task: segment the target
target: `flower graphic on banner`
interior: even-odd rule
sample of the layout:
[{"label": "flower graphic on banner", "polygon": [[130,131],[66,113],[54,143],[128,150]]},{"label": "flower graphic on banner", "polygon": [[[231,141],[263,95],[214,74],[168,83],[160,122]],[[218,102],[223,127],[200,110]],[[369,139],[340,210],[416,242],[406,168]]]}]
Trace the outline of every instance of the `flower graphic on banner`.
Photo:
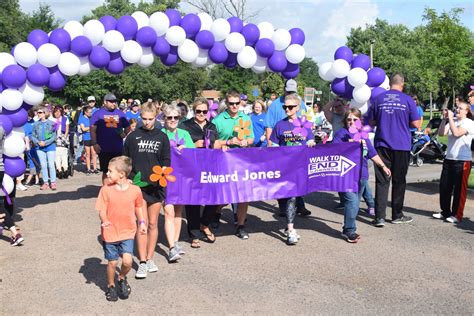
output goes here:
[{"label": "flower graphic on banner", "polygon": [[176,131],[175,138],[175,139],[170,140],[170,143],[171,147],[176,147],[183,146],[185,143],[184,139],[180,138],[179,137],[177,132]]},{"label": "flower graphic on banner", "polygon": [[356,120],[354,124],[354,125],[349,128],[349,131],[352,137],[355,141],[365,140],[368,139],[368,134],[371,130],[371,127],[368,125],[362,126],[362,124],[360,120]]},{"label": "flower graphic on banner", "polygon": [[174,171],[172,167],[162,167],[158,165],[157,165],[152,168],[153,172],[150,176],[150,180],[153,182],[158,182],[161,187],[166,187],[168,183],[168,181],[170,182],[174,182],[176,181],[176,177],[170,174]]},{"label": "flower graphic on banner", "polygon": [[114,116],[105,116],[104,118],[105,126],[108,128],[117,128],[117,121]]},{"label": "flower graphic on banner", "polygon": [[307,120],[306,116],[302,116],[302,117],[294,119],[292,123],[294,127],[292,131],[292,132],[295,136],[298,135],[305,137],[309,134],[308,133],[307,129],[311,129],[313,125],[313,123]]},{"label": "flower graphic on banner", "polygon": [[250,121],[245,121],[241,118],[239,120],[237,125],[235,125],[234,130],[237,134],[237,138],[240,140],[242,140],[246,137],[244,136],[250,136],[251,132],[249,128],[251,123]]},{"label": "flower graphic on banner", "polygon": [[217,111],[218,109],[218,105],[217,103],[210,100],[208,102],[208,110],[209,110],[207,114],[207,118],[209,121],[216,117],[218,115]]}]

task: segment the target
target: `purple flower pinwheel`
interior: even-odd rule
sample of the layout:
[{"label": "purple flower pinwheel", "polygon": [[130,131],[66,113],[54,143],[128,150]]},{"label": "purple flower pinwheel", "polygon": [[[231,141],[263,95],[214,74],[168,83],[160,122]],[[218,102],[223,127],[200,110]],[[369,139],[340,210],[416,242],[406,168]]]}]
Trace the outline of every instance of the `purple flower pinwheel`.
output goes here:
[{"label": "purple flower pinwheel", "polygon": [[217,103],[210,100],[208,102],[208,108],[209,110],[207,114],[207,119],[210,121],[218,115],[217,111],[218,109],[218,105]]},{"label": "purple flower pinwheel", "polygon": [[312,122],[307,120],[306,116],[302,116],[302,117],[294,119],[292,123],[293,123],[294,128],[291,132],[295,135],[300,135],[304,137],[305,137],[309,134],[308,133],[307,129],[311,129],[313,125],[313,123]]},{"label": "purple flower pinwheel", "polygon": [[349,128],[349,131],[352,137],[355,141],[359,141],[363,139],[365,140],[368,139],[368,134],[371,130],[370,126],[362,126],[361,122],[360,120],[356,120],[353,126]]},{"label": "purple flower pinwheel", "polygon": [[182,139],[178,137],[178,133],[176,132],[175,138],[174,140],[170,140],[170,143],[171,147],[178,147],[185,144],[184,139]]}]

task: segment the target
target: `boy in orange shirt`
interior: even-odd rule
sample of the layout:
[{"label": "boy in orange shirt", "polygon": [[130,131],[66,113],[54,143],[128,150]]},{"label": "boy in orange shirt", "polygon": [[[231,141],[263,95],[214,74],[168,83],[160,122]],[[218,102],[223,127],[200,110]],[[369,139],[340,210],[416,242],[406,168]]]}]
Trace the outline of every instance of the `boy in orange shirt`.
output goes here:
[{"label": "boy in orange shirt", "polygon": [[[142,212],[143,197],[140,188],[134,185],[130,184],[127,178],[132,169],[131,159],[125,156],[112,158],[108,166],[107,176],[109,183],[101,188],[96,204],[96,209],[98,210],[101,221],[103,246],[105,257],[108,261],[107,270],[107,275],[108,289],[106,293],[106,299],[109,301],[117,301],[119,295],[123,299],[127,299],[131,291],[131,289],[127,281],[126,276],[131,269],[133,260],[134,240],[137,228],[137,218],[141,234],[146,234],[147,232]],[[119,257],[122,256],[122,263],[118,277],[118,295],[115,287],[115,275]]]}]

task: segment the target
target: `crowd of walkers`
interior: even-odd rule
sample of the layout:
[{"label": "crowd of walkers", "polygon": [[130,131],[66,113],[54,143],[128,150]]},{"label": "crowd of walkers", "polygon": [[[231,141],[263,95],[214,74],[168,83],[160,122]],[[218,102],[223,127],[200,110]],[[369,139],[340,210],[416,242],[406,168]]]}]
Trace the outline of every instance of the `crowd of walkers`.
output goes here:
[{"label": "crowd of walkers", "polygon": [[[371,100],[368,112],[364,116],[358,108],[350,108],[346,101],[337,98],[323,107],[306,105],[298,95],[297,82],[291,79],[286,82],[284,95],[279,97],[274,93],[269,101],[258,99],[250,104],[246,95],[233,91],[228,91],[218,107],[216,116],[211,115],[210,101],[201,97],[196,98],[190,108],[185,101],[179,100],[167,104],[151,100],[142,103],[139,99],[118,100],[112,92],[103,97],[103,104],[99,108],[95,96],[89,96],[86,103],[73,111],[68,107],[42,105],[29,111],[29,122],[25,126],[25,139],[28,143],[26,156],[29,168],[26,184],[40,184],[40,190],[57,190],[57,179],[68,179],[77,164],[86,163],[82,170],[88,175],[102,173],[102,186],[96,204],[100,216],[105,257],[108,261],[107,275],[108,283],[107,299],[113,301],[119,296],[128,297],[131,289],[125,277],[131,269],[134,252],[139,262],[135,277],[141,279],[158,270],[153,258],[158,238],[158,218],[162,208],[164,215],[164,228],[168,248],[168,262],[177,262],[185,253],[180,240],[182,217],[186,215],[188,232],[192,248],[201,248],[200,242],[214,243],[217,239],[213,231],[218,227],[223,205],[173,205],[166,202],[166,185],[171,176],[171,147],[181,150],[187,148],[226,150],[234,148],[293,146],[316,146],[320,143],[360,142],[363,155],[359,192],[340,192],[339,196],[344,215],[342,236],[347,242],[356,243],[361,239],[356,229],[356,220],[362,196],[367,204],[367,213],[374,217],[374,226],[382,228],[385,224],[389,188],[392,183],[391,224],[410,223],[413,219],[403,213],[407,171],[409,167],[412,129],[420,130],[422,117],[413,98],[403,93],[405,79],[400,73],[391,77],[391,89]],[[440,207],[442,211],[432,216],[454,223],[461,221],[466,197],[467,181],[471,168],[472,153],[470,148],[474,133],[471,105],[459,101],[454,112],[445,109],[439,131],[440,135],[448,135],[448,148],[443,167],[440,189]],[[309,216],[311,212],[306,209],[303,197],[287,197],[278,201],[279,213],[286,218],[285,234],[287,245],[296,245],[301,238],[294,226],[295,215]],[[250,238],[245,226],[247,218],[248,202],[232,204],[236,236],[244,240]],[[23,240],[11,219],[12,212],[3,212],[6,216],[5,226],[12,231],[12,245],[20,244]],[[361,127],[367,124],[376,128],[373,142],[367,137],[359,137]],[[374,199],[369,184],[369,159],[374,165],[376,183]],[[313,123],[311,127],[305,125],[296,132],[294,122],[303,117]],[[118,277],[118,289],[115,288],[115,273],[120,256],[123,260]],[[332,132],[321,135],[322,129],[327,125],[332,126]]]}]

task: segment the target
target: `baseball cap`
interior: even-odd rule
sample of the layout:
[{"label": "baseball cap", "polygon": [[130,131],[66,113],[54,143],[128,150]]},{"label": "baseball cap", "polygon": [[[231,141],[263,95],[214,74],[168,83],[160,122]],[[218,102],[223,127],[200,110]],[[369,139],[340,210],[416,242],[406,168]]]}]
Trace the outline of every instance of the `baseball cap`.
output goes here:
[{"label": "baseball cap", "polygon": [[132,106],[140,106],[141,105],[141,101],[139,99],[135,99],[132,104]]},{"label": "baseball cap", "polygon": [[88,102],[92,101],[96,101],[95,97],[93,96],[88,96],[87,99]]},{"label": "baseball cap", "polygon": [[104,101],[116,101],[117,99],[115,95],[111,93],[109,93],[104,96]]},{"label": "baseball cap", "polygon": [[294,79],[290,79],[286,81],[285,87],[285,91],[288,92],[297,92],[297,83]]},{"label": "baseball cap", "polygon": [[241,94],[240,97],[241,100],[247,100],[248,99],[247,95],[243,94]]}]

